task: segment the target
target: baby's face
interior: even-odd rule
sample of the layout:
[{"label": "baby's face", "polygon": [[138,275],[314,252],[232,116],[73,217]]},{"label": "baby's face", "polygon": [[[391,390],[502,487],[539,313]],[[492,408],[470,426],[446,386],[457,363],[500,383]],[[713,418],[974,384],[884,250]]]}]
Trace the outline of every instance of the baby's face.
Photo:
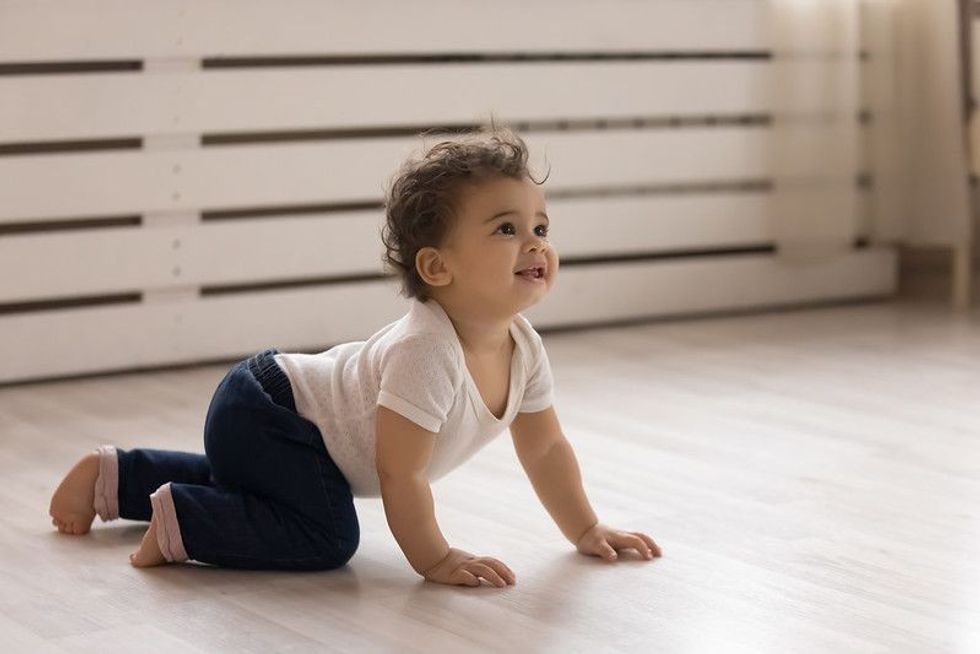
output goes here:
[{"label": "baby's face", "polygon": [[[457,203],[457,219],[441,251],[453,275],[453,292],[473,306],[492,307],[496,313],[516,313],[540,301],[554,285],[559,265],[558,255],[548,240],[549,220],[547,216],[543,191],[530,180],[500,177],[465,186],[460,192]],[[528,274],[518,274],[529,267],[542,269]]]}]

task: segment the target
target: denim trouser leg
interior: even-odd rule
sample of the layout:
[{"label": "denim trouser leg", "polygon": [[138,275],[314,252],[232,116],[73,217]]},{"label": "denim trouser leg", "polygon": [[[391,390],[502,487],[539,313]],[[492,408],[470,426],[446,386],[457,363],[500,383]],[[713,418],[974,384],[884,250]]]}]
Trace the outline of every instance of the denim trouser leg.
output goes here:
[{"label": "denim trouser leg", "polygon": [[139,448],[128,450],[116,449],[119,468],[118,513],[120,518],[149,521],[152,514],[150,495],[160,487],[168,482],[175,482],[199,485],[211,485],[210,465],[206,456],[192,453],[152,449]]},{"label": "denim trouser leg", "polygon": [[[359,528],[349,485],[327,452],[317,426],[296,413],[288,380],[271,357],[277,350],[267,350],[235,365],[220,383],[211,401],[205,424],[205,456],[157,450],[118,450],[119,516],[140,519],[149,518],[150,504],[146,494],[169,481],[166,507],[173,506],[183,548],[190,559],[228,567],[288,569],[328,569],[341,566],[352,557],[359,543]],[[161,506],[158,496],[152,507]]]}]

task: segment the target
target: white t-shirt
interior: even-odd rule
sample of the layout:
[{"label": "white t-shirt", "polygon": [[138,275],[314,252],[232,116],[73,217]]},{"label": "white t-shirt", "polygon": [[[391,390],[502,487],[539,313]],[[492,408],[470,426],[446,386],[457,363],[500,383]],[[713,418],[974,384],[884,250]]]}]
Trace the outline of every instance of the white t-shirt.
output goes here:
[{"label": "white t-shirt", "polygon": [[499,420],[490,412],[466,366],[463,350],[453,325],[444,309],[432,298],[424,303],[412,298],[409,313],[382,328],[367,340],[340,344],[318,354],[280,353],[274,357],[290,380],[298,413],[318,426],[331,456],[347,479],[355,497],[380,497],[381,491],[375,464],[375,418],[377,405],[383,405],[437,435],[426,479],[433,481],[447,474],[508,428],[518,412],[538,412],[552,405],[553,382],[548,358],[539,334],[521,314],[516,315],[509,330],[516,344],[511,365],[507,408]]}]

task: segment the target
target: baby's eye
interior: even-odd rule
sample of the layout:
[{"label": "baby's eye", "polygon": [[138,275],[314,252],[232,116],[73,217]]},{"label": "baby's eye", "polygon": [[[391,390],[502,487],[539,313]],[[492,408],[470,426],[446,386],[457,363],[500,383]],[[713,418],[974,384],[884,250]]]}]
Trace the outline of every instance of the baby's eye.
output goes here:
[{"label": "baby's eye", "polygon": [[[497,232],[507,229],[502,233],[509,234],[514,234],[514,224],[507,222],[502,224],[497,228]],[[541,238],[547,237],[549,229],[547,224],[543,224],[536,227],[537,233]]]}]

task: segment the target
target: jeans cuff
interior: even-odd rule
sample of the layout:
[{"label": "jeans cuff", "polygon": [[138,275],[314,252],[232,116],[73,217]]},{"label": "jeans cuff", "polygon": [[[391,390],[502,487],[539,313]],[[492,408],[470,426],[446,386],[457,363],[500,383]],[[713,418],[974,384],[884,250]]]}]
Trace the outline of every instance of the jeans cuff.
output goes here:
[{"label": "jeans cuff", "polygon": [[103,522],[109,521],[119,517],[118,491],[118,458],[116,448],[110,445],[105,445],[98,448],[99,460],[99,471],[95,483],[93,507],[96,512]]},{"label": "jeans cuff", "polygon": [[170,562],[178,562],[185,561],[189,558],[184,547],[177,518],[169,481],[157,489],[150,497],[153,512],[157,520],[156,536],[160,550],[166,560]]}]

